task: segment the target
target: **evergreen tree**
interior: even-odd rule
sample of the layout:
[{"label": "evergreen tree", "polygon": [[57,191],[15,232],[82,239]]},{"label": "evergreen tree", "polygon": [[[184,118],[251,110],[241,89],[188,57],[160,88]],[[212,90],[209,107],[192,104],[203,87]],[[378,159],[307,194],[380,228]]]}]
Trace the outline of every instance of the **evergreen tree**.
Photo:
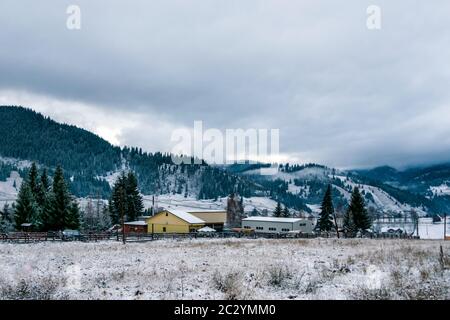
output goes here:
[{"label": "evergreen tree", "polygon": [[28,184],[32,193],[34,197],[36,200],[39,192],[39,179],[37,167],[35,163],[33,162],[30,169],[28,176]]},{"label": "evergreen tree", "polygon": [[21,224],[25,223],[29,223],[36,224],[39,212],[37,204],[35,200],[31,189],[27,181],[24,181],[21,186],[16,203],[15,210],[14,221],[15,219],[15,226],[17,230],[21,230]]},{"label": "evergreen tree", "polygon": [[49,203],[46,208],[46,212],[45,216],[47,216],[48,220],[45,224],[52,230],[62,230],[66,228],[75,229],[79,228],[79,210],[78,205],[69,192],[64,176],[62,168],[58,166],[55,172],[53,183],[52,194],[49,198]]},{"label": "evergreen tree", "polygon": [[321,231],[329,232],[333,227],[333,223],[332,221],[334,214],[334,209],[332,201],[332,192],[331,185],[328,185],[327,189],[324,196],[321,207],[321,210],[319,218],[317,222],[317,228]]},{"label": "evergreen tree", "polygon": [[80,228],[80,220],[79,207],[77,202],[72,199],[66,217],[65,215],[64,224],[65,228],[72,229],[76,230]]},{"label": "evergreen tree", "polygon": [[144,208],[143,200],[138,188],[138,182],[136,176],[131,172],[129,172],[126,178],[126,192],[128,205],[127,203],[127,213],[126,213],[128,221],[135,221],[138,216],[142,215]]},{"label": "evergreen tree", "polygon": [[143,200],[138,188],[138,182],[136,177],[131,171],[128,174],[122,173],[115,183],[113,189],[109,203],[109,209],[112,223],[117,224],[121,222],[121,217],[123,212],[125,221],[135,221],[139,215],[142,215],[144,208]]},{"label": "evergreen tree", "polygon": [[276,217],[281,217],[282,215],[282,210],[281,203],[279,202],[277,202],[277,205],[273,213],[273,216]]},{"label": "evergreen tree", "polygon": [[36,196],[36,200],[42,211],[45,206],[45,203],[47,199],[48,194],[50,191],[50,184],[48,178],[47,171],[48,170],[44,169],[40,177],[40,183],[39,183],[37,192]]},{"label": "evergreen tree", "polygon": [[282,217],[288,218],[291,217],[290,211],[289,210],[287,206],[285,206],[282,213]]},{"label": "evergreen tree", "polygon": [[350,232],[350,234],[355,234],[355,232],[367,230],[371,227],[371,220],[365,207],[364,199],[363,198],[357,187],[355,187],[352,193],[351,201],[344,218],[344,228]]},{"label": "evergreen tree", "polygon": [[11,211],[8,203],[5,203],[4,207],[3,208],[0,212],[0,232],[8,232],[14,230],[13,219]]},{"label": "evergreen tree", "polygon": [[54,223],[53,219],[54,211],[55,211],[54,206],[56,202],[54,193],[50,191],[50,192],[47,193],[45,201],[40,211],[39,225],[39,229],[43,231],[55,231],[58,230],[54,228]]},{"label": "evergreen tree", "polygon": [[109,210],[112,224],[117,224],[121,223],[122,215],[125,215],[128,209],[127,207],[128,203],[126,195],[126,177],[124,172],[116,181],[114,185],[109,203]]}]

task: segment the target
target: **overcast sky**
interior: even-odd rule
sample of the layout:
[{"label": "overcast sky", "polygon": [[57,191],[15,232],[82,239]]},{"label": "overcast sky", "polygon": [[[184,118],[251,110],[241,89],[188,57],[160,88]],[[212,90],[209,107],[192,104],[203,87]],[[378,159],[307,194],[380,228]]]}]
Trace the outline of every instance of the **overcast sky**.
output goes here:
[{"label": "overcast sky", "polygon": [[[193,127],[194,120],[202,120],[206,128],[280,128],[280,150],[284,159],[300,162],[315,162],[338,167],[364,167],[388,164],[399,167],[450,161],[450,0],[423,1],[403,0],[376,1],[354,0],[305,1],[297,0],[197,0],[69,1],[1,0],[0,8],[0,104],[27,106],[52,117],[93,131],[115,144],[138,146],[150,151],[169,151],[172,130]],[[70,30],[66,28],[67,5],[78,4],[81,10],[81,30]],[[381,30],[369,30],[366,25],[368,6],[373,4],[381,7]]]}]

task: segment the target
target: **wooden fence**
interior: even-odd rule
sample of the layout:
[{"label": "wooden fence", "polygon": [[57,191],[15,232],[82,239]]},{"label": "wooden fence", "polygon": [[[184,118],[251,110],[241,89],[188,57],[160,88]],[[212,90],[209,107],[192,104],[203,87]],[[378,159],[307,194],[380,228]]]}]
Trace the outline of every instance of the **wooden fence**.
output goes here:
[{"label": "wooden fence", "polygon": [[[140,242],[167,239],[180,240],[184,239],[223,238],[247,238],[254,239],[258,238],[275,239],[298,238],[308,239],[313,238],[336,238],[335,234],[303,234],[281,233],[252,233],[248,234],[237,232],[215,232],[211,233],[131,233],[126,233],[125,238],[126,242]],[[27,243],[45,241],[83,241],[87,242],[106,241],[122,241],[122,233],[101,232],[97,233],[89,232],[91,233],[80,234],[80,236],[64,238],[60,233],[52,232],[11,232],[0,234],[0,241],[7,242]],[[418,239],[418,237],[413,237],[406,234],[371,234],[364,236],[364,238],[379,239]]]}]

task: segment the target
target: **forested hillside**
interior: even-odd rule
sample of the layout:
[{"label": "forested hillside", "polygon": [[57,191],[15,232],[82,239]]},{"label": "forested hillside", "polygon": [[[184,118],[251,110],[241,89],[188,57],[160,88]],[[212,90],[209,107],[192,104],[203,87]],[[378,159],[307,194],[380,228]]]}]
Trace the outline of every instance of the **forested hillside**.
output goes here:
[{"label": "forested hillside", "polygon": [[[204,162],[200,165],[174,165],[170,154],[158,152],[154,153],[145,152],[141,149],[132,147],[117,147],[89,131],[70,125],[57,123],[51,119],[24,107],[0,106],[0,158],[7,159],[27,160],[47,168],[51,175],[58,164],[64,167],[66,178],[69,182],[71,191],[79,197],[96,196],[109,197],[111,184],[118,172],[125,170],[131,170],[135,172],[138,178],[140,191],[145,194],[162,194],[173,193],[189,195],[204,199],[225,196],[232,192],[237,191],[246,195],[251,195],[256,189],[255,185],[246,179],[229,173],[219,168],[210,167]],[[0,161],[0,181],[5,181],[13,170],[18,172],[24,178],[28,173],[27,167],[20,166],[10,161]]]}]

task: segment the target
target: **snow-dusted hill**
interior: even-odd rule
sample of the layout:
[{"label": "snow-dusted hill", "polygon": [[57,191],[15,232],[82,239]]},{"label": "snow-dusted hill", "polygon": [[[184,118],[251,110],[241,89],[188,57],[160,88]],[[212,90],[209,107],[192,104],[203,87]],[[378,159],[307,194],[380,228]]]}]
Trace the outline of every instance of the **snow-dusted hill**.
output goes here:
[{"label": "snow-dusted hill", "polygon": [[0,206],[3,207],[4,203],[10,203],[14,202],[17,196],[18,192],[19,189],[22,182],[22,179],[17,171],[12,171],[9,178],[6,179],[6,181],[0,181]]}]

